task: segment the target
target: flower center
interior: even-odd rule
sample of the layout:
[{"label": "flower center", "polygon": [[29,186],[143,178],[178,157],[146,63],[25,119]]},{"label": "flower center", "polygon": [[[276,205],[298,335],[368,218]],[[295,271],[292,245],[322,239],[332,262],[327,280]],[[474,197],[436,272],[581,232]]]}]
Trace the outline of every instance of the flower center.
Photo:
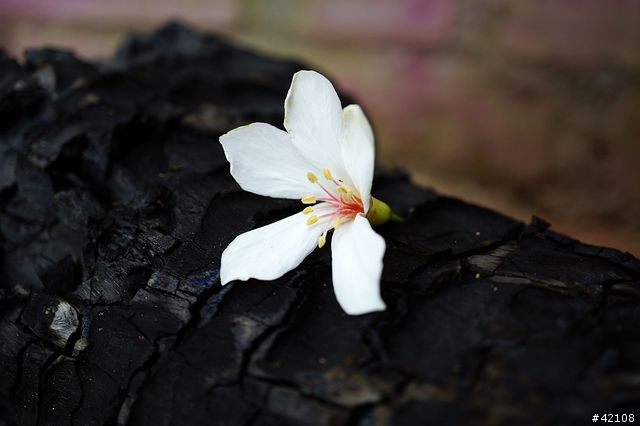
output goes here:
[{"label": "flower center", "polygon": [[303,211],[304,214],[310,215],[306,222],[310,226],[321,220],[327,224],[325,230],[318,240],[318,247],[321,248],[325,245],[328,231],[338,228],[341,223],[351,220],[359,213],[364,213],[364,206],[360,194],[356,191],[345,186],[342,181],[335,179],[327,168],[323,168],[322,173],[328,184],[323,184],[313,172],[307,172],[307,178],[311,183],[316,184],[320,187],[326,196],[318,198],[311,195],[303,197],[301,200],[303,204],[310,204]]}]

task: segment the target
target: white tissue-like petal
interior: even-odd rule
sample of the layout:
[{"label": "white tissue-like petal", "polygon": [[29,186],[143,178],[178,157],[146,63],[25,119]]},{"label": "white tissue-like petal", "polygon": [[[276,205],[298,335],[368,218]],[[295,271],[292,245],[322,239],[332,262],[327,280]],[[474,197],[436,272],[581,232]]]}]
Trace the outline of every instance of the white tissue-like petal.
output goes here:
[{"label": "white tissue-like petal", "polygon": [[285,115],[284,126],[291,137],[293,143],[298,150],[308,161],[319,169],[328,168],[336,178],[344,181],[348,186],[351,182],[342,162],[342,153],[341,149],[343,120],[341,103],[334,88],[327,78],[314,71],[299,71],[294,76],[285,103]]},{"label": "white tissue-like petal", "polygon": [[231,174],[244,190],[261,195],[278,198],[298,199],[308,195],[320,196],[322,192],[317,185],[312,184],[306,177],[309,171],[320,173],[297,150],[286,132],[266,123],[254,123],[234,129],[219,138],[231,168]]},{"label": "white tissue-like petal", "polygon": [[362,198],[365,214],[370,206],[370,196],[374,170],[375,152],[373,132],[369,123],[361,108],[357,105],[348,105],[343,112],[343,140],[342,145],[343,161],[344,165],[347,170],[356,189]]},{"label": "white tissue-like petal", "polygon": [[233,280],[247,280],[251,278],[263,280],[273,280],[278,278],[298,266],[315,247],[319,237],[325,228],[325,224],[320,222],[310,226],[305,224],[309,216],[299,213],[276,222],[244,233],[235,238],[223,252],[221,262],[221,283],[224,285]]},{"label": "white tissue-like petal", "polygon": [[332,273],[334,291],[340,305],[347,314],[355,315],[384,310],[386,306],[380,295],[380,281],[383,265],[383,258],[386,246],[383,238],[372,229],[367,219],[358,214],[353,221],[346,223],[335,230],[332,239]]}]

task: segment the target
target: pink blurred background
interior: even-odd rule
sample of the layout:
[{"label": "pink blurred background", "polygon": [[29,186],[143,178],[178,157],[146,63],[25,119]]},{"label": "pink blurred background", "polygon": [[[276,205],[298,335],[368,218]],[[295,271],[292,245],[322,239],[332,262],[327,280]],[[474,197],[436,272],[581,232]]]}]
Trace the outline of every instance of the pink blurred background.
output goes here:
[{"label": "pink blurred background", "polygon": [[0,46],[18,57],[25,47],[47,45],[72,47],[83,57],[108,57],[128,31],[149,31],[175,17],[204,30],[219,32],[243,44],[276,55],[293,56],[331,74],[341,88],[354,94],[365,107],[377,131],[380,164],[406,168],[416,181],[452,195],[487,206],[528,221],[532,213],[552,222],[554,228],[590,243],[613,246],[640,256],[640,0],[346,0],[338,1],[304,0],[183,0],[179,2],[166,0],[0,0]]}]

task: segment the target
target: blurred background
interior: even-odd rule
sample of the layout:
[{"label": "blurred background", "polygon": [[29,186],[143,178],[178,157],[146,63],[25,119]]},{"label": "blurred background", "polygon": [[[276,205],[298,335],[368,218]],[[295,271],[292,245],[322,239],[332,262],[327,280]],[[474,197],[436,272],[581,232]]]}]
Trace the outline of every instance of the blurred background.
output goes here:
[{"label": "blurred background", "polygon": [[640,0],[279,0],[180,0],[0,0],[0,47],[19,58],[26,46],[69,46],[84,58],[107,57],[130,31],[150,31],[169,19],[180,19],[201,29],[221,33],[238,42],[270,54],[295,57],[327,73],[342,89],[354,95],[366,109],[377,133],[380,164],[407,169],[416,181],[452,195],[493,208],[528,222],[532,213],[553,223],[553,228],[593,244],[612,246],[640,255],[640,5]]}]

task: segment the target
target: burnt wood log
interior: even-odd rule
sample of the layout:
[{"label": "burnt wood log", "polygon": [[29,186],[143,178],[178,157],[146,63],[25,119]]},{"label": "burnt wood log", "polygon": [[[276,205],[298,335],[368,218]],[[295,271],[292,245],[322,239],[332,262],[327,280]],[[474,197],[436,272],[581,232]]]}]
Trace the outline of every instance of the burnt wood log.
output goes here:
[{"label": "burnt wood log", "polygon": [[0,423],[24,425],[110,424],[251,425],[587,424],[594,413],[637,413],[640,400],[640,260],[617,250],[590,246],[554,232],[539,218],[526,225],[498,213],[412,185],[404,174],[377,170],[373,194],[410,218],[403,224],[390,223],[379,228],[387,243],[382,288],[388,311],[357,317],[346,316],[337,305],[331,286],[329,249],[316,250],[300,267],[274,282],[252,281],[219,286],[220,253],[237,234],[298,211],[298,203],[261,197],[241,191],[232,178],[217,137],[238,125],[259,120],[281,126],[284,100],[293,73],[306,66],[251,53],[214,36],[200,34],[172,23],[152,35],[131,37],[107,62],[86,62],[63,50],[39,49],[27,51],[22,64],[0,53]]}]

